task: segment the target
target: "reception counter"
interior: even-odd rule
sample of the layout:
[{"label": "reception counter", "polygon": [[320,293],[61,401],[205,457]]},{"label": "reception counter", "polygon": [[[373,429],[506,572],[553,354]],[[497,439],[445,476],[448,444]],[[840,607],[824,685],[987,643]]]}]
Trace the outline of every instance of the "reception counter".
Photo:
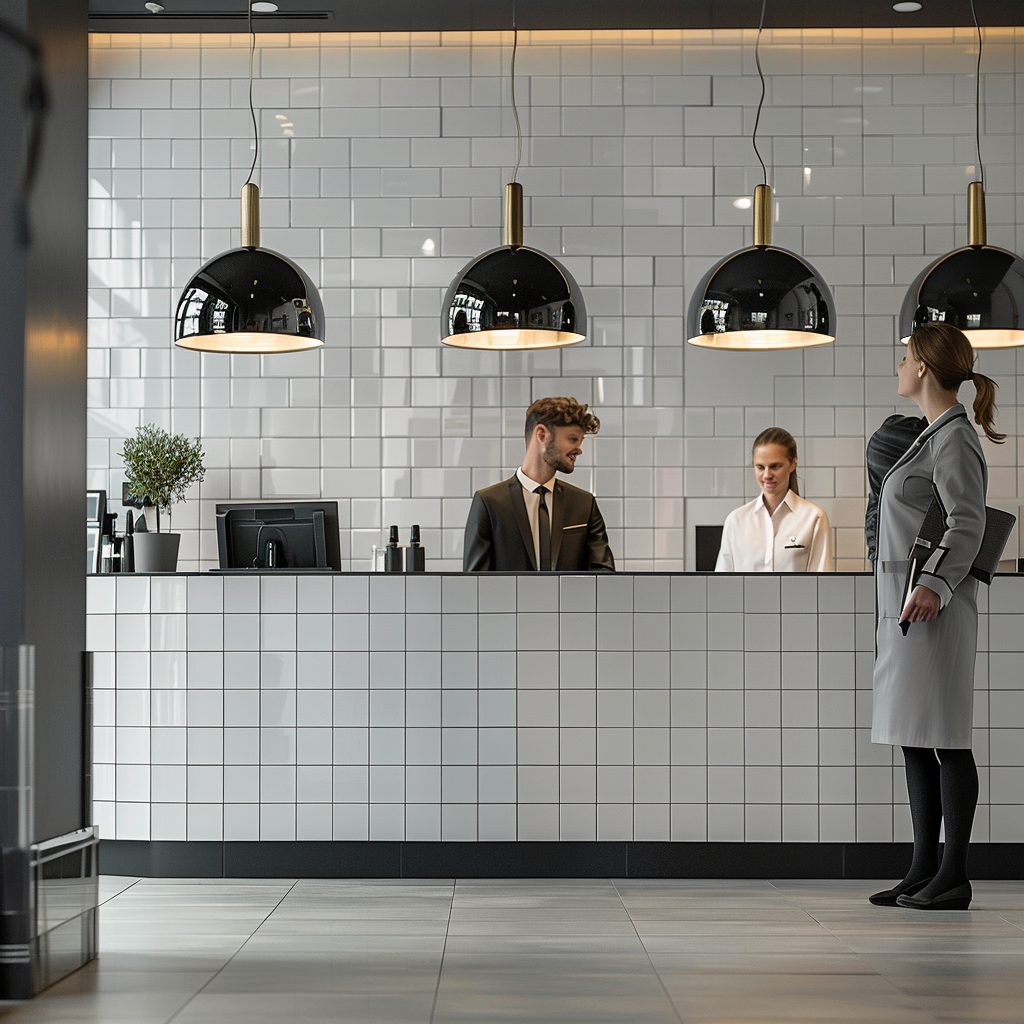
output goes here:
[{"label": "reception counter", "polygon": [[[88,579],[88,648],[93,652],[95,817],[102,839],[101,870],[154,875],[713,875],[888,876],[902,872],[910,830],[900,751],[869,742],[874,612],[871,575],[529,574],[207,574],[95,576]],[[982,780],[971,867],[977,877],[1021,877],[1024,847],[1024,578],[1004,575],[982,591],[973,740]]]}]

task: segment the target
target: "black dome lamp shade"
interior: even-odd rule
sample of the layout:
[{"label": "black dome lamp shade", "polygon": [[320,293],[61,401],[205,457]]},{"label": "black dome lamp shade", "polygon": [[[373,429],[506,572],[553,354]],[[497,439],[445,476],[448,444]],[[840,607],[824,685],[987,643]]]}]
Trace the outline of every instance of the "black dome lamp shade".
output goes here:
[{"label": "black dome lamp shade", "polygon": [[905,345],[915,328],[927,322],[944,322],[960,328],[975,349],[992,349],[1024,346],[1024,260],[1012,252],[988,245],[984,184],[984,168],[981,155],[981,72],[983,49],[983,36],[974,1],[970,2],[978,40],[975,82],[975,136],[978,179],[968,185],[968,245],[945,254],[922,271],[911,285],[902,305],[899,322],[899,337]]},{"label": "black dome lamp shade", "polygon": [[757,132],[767,88],[760,60],[760,45],[768,0],[762,2],[754,53],[761,91],[752,133],[752,144],[764,177],[754,191],[753,245],[728,255],[711,268],[701,280],[690,301],[686,322],[688,344],[700,347],[736,350],[782,350],[824,345],[834,341],[836,314],[831,290],[819,273],[799,255],[771,244],[772,193],[767,181],[767,169],[757,146]]},{"label": "black dome lamp shade", "polygon": [[175,315],[175,344],[184,348],[211,352],[260,354],[294,352],[322,346],[324,337],[324,310],[317,289],[306,273],[287,257],[259,246],[259,196],[257,186],[249,181],[242,189],[241,247],[224,252],[205,263],[183,289]]},{"label": "black dome lamp shade", "polygon": [[724,257],[705,274],[691,298],[687,316],[688,343],[700,347],[739,350],[773,350],[809,347],[831,343],[834,339],[836,312],[830,288],[818,272],[798,255],[771,244],[771,188],[762,183],[754,188],[754,245]]},{"label": "black dome lamp shade", "polygon": [[523,197],[521,184],[513,182],[505,186],[501,246],[484,253],[467,264],[454,279],[447,292],[442,308],[440,329],[443,343],[455,347],[491,350],[529,350],[567,346],[583,341],[586,333],[586,311],[581,291],[570,273],[556,260],[543,252],[523,246]]},{"label": "black dome lamp shade", "polygon": [[442,342],[447,346],[483,350],[531,350],[564,347],[584,341],[586,336],[586,312],[581,290],[569,271],[550,255],[523,245],[523,187],[516,181],[522,154],[522,132],[516,103],[515,70],[518,36],[516,24],[516,0],[512,0],[513,43],[510,56],[510,100],[516,127],[516,159],[511,181],[504,187],[501,246],[476,257],[461,270],[450,285],[441,310],[440,329]]},{"label": "black dome lamp shade", "polygon": [[979,180],[969,184],[969,203],[968,245],[945,254],[926,268],[912,283],[903,302],[899,324],[901,341],[905,344],[916,327],[926,322],[946,322],[962,330],[975,349],[1011,348],[1024,345],[1024,260],[1012,252],[986,244],[986,227],[983,186]]}]

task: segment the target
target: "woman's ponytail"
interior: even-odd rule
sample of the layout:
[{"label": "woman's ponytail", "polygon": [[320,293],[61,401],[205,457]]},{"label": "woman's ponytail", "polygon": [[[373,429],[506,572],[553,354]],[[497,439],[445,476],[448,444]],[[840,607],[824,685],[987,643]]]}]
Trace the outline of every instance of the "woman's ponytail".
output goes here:
[{"label": "woman's ponytail", "polygon": [[990,378],[974,371],[975,354],[966,336],[962,331],[948,323],[929,321],[918,326],[909,339],[908,354],[924,362],[934,376],[939,387],[955,394],[963,382],[970,380],[975,386],[977,394],[974,402],[975,422],[982,426],[987,438],[995,443],[1002,443],[1006,436],[994,430],[995,396],[996,383]]},{"label": "woman's ponytail", "polygon": [[980,373],[973,372],[970,378],[976,389],[976,395],[973,405],[976,423],[981,425],[988,439],[996,444],[1005,442],[1006,435],[994,430],[995,394],[997,384],[990,378]]}]

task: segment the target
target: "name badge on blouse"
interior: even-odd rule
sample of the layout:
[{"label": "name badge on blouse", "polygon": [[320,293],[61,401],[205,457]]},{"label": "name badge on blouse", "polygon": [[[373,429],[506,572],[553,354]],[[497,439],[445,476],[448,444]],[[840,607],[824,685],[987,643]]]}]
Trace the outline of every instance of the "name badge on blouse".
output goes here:
[{"label": "name badge on blouse", "polygon": [[804,549],[805,545],[796,543],[796,537],[791,535],[788,539],[790,543],[785,546],[785,550],[794,549]]}]

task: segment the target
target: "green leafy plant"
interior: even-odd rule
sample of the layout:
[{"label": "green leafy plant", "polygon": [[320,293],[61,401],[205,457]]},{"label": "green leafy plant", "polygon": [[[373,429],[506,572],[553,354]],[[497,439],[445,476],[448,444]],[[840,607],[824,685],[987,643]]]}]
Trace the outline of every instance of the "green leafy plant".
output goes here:
[{"label": "green leafy plant", "polygon": [[124,461],[126,482],[131,495],[157,507],[157,533],[160,528],[160,510],[164,508],[169,514],[172,503],[185,500],[185,492],[192,484],[203,480],[205,473],[203,462],[204,454],[198,437],[193,443],[183,434],[173,435],[151,423],[136,429],[135,437],[125,439],[121,454]]}]

